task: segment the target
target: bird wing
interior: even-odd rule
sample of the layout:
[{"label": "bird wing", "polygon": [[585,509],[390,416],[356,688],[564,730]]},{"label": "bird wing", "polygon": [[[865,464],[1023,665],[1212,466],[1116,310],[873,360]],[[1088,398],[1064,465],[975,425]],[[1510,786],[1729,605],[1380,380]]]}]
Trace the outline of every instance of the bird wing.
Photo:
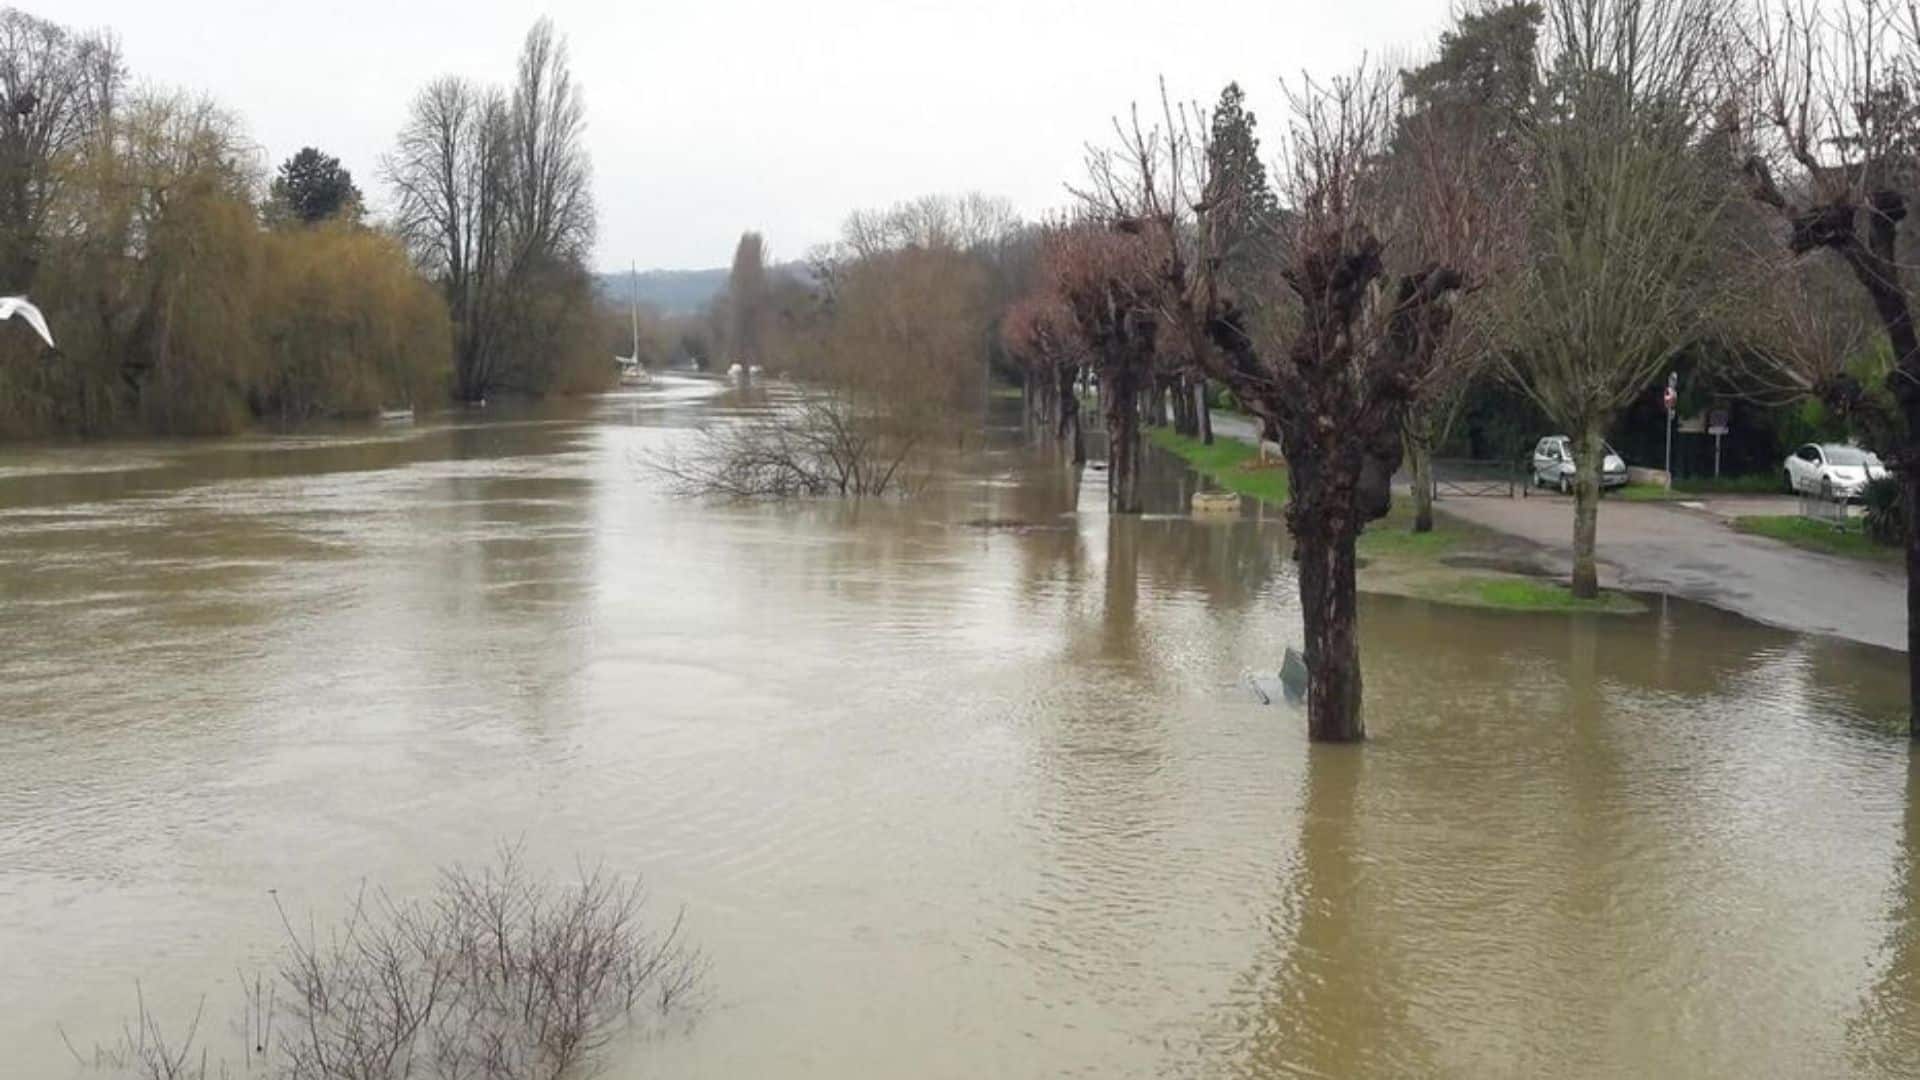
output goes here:
[{"label": "bird wing", "polygon": [[50,349],[57,346],[43,315],[38,308],[24,297],[9,296],[0,298],[0,319],[10,318],[17,314],[23,317],[37,332]]}]

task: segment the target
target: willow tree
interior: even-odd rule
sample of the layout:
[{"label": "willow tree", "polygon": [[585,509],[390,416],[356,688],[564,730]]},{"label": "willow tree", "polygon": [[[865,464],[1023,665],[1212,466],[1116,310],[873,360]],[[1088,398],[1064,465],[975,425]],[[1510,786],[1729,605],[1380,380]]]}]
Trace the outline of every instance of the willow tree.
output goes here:
[{"label": "willow tree", "polygon": [[1452,354],[1445,347],[1461,292],[1475,278],[1499,234],[1501,177],[1481,174],[1473,155],[1432,152],[1422,162],[1420,184],[1397,185],[1387,163],[1397,105],[1394,81],[1377,69],[1322,83],[1308,82],[1293,94],[1278,183],[1280,210],[1262,247],[1272,263],[1240,284],[1220,272],[1225,229],[1251,194],[1210,164],[1205,124],[1167,109],[1163,128],[1122,130],[1122,147],[1093,185],[1118,227],[1141,235],[1148,252],[1156,311],[1179,329],[1193,355],[1249,409],[1277,428],[1290,471],[1287,522],[1294,539],[1310,684],[1307,697],[1310,738],[1352,742],[1365,736],[1358,646],[1355,544],[1363,528],[1390,508],[1390,480],[1401,459],[1400,424]]},{"label": "willow tree", "polygon": [[1710,330],[1719,284],[1717,239],[1728,196],[1722,164],[1711,150],[1711,61],[1719,30],[1715,0],[1555,0],[1548,6],[1544,99],[1523,128],[1530,183],[1525,261],[1508,294],[1502,360],[1512,377],[1571,438],[1575,460],[1572,592],[1583,599],[1598,596],[1596,545],[1605,433],[1618,414],[1666,371],[1677,354]]},{"label": "willow tree", "polygon": [[[1744,172],[1751,196],[1774,219],[1759,247],[1760,286],[1772,303],[1758,313],[1775,384],[1796,396],[1821,400],[1887,459],[1900,482],[1907,516],[1910,730],[1920,738],[1920,336],[1915,327],[1915,243],[1908,221],[1910,193],[1920,170],[1920,7],[1843,0],[1825,15],[1798,4],[1760,13],[1746,41],[1747,84],[1758,87]],[[1850,281],[1852,297],[1835,297],[1833,287]],[[1802,256],[1824,256],[1825,266],[1804,264]],[[1878,333],[1857,333],[1863,322]]]}]

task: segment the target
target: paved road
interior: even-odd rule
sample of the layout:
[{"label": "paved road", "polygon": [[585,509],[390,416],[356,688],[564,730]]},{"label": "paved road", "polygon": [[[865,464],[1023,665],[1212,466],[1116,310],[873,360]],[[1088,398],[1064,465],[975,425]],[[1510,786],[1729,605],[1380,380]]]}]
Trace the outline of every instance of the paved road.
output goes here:
[{"label": "paved road", "polygon": [[[1707,510],[1609,500],[1601,505],[1597,551],[1605,583],[1633,590],[1663,592],[1717,606],[1774,626],[1827,634],[1899,650],[1906,649],[1905,576],[1903,566],[1823,555],[1734,531],[1726,518]],[[1449,515],[1529,542],[1536,547],[1536,561],[1557,573],[1570,571],[1573,499],[1547,495],[1523,499],[1461,498],[1443,500],[1438,507]],[[1771,511],[1793,513],[1789,499]]]},{"label": "paved road", "polygon": [[[1884,564],[1822,555],[1732,530],[1728,519],[1739,515],[1794,512],[1794,500],[1785,496],[1711,500],[1700,509],[1609,500],[1601,508],[1597,547],[1603,582],[1612,587],[1665,593],[1716,606],[1781,628],[1820,633],[1903,651],[1907,643],[1905,568],[1895,561]],[[1444,498],[1437,506],[1442,512],[1526,542],[1537,565],[1557,575],[1571,571],[1572,499],[1544,493],[1530,498]],[[1255,428],[1246,418],[1215,414],[1214,425],[1218,434],[1252,440]]]}]

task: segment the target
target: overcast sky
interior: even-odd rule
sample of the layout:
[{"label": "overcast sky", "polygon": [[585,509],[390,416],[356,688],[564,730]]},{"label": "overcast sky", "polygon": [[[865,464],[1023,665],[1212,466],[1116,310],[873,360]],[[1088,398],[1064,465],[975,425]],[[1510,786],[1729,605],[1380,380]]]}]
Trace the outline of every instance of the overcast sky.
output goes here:
[{"label": "overcast sky", "polygon": [[114,29],[136,79],[204,90],[242,116],[271,164],[309,143],[341,157],[377,210],[386,200],[376,169],[419,85],[446,72],[504,83],[528,25],[549,14],[570,42],[577,79],[585,88],[600,221],[598,266],[692,268],[725,265],[742,229],[762,229],[776,258],[790,258],[835,235],[847,211],[933,192],[976,189],[1007,196],[1028,216],[1062,205],[1087,141],[1106,137],[1113,114],[1154,96],[1161,75],[1177,96],[1211,101],[1228,80],[1240,80],[1267,129],[1279,120],[1279,79],[1305,70],[1328,75],[1372,56],[1424,48],[1445,24],[1446,0],[1110,0],[1101,4],[1057,0],[819,0],[777,3],[736,0],[576,0],[546,4],[506,0],[260,3],[239,0],[62,0],[16,3],[68,25]]}]

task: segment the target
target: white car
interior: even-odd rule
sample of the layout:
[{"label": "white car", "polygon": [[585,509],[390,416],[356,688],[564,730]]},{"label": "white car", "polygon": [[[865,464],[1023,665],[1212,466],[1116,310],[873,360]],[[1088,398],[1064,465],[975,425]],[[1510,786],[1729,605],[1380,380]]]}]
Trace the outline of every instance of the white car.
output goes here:
[{"label": "white car", "polygon": [[[1564,494],[1570,494],[1573,490],[1576,467],[1569,437],[1562,435],[1542,438],[1533,450],[1530,476],[1532,485],[1555,488]],[[1628,468],[1622,457],[1609,445],[1603,443],[1604,452],[1600,480],[1601,490],[1625,486],[1629,480]]]},{"label": "white car", "polygon": [[1835,499],[1857,499],[1870,481],[1886,477],[1888,472],[1875,454],[1856,447],[1830,443],[1826,444],[1806,444],[1786,459],[1784,466],[1786,482],[1789,491]]}]

